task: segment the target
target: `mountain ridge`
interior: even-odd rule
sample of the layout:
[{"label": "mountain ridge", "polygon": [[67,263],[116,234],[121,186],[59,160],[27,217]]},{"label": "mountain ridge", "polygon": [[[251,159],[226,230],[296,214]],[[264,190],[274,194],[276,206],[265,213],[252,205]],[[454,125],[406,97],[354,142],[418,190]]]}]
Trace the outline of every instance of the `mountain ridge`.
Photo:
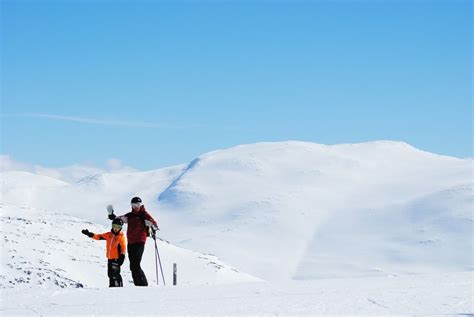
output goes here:
[{"label": "mountain ridge", "polygon": [[[453,220],[459,212],[468,217],[473,195],[468,195],[472,184],[472,160],[447,157],[421,151],[404,142],[378,141],[355,144],[325,145],[309,142],[290,141],[248,144],[206,153],[185,164],[152,171],[99,174],[100,182],[94,175],[89,183],[67,185],[53,191],[41,186],[25,186],[20,182],[3,182],[8,190],[2,190],[2,202],[10,204],[23,204],[51,210],[57,210],[102,224],[108,223],[104,206],[112,202],[118,214],[128,212],[130,197],[141,196],[149,212],[158,220],[163,238],[181,247],[204,253],[215,253],[225,262],[245,272],[266,280],[329,276],[357,276],[365,274],[395,274],[399,272],[419,272],[418,263],[425,263],[430,270],[461,269],[472,267],[461,253],[467,254],[471,245],[458,242],[469,239],[463,223]],[[431,222],[430,213],[443,213],[448,220],[461,234],[442,226],[436,226],[426,234],[420,234],[412,221],[415,210],[424,210],[418,214],[422,222]],[[462,245],[458,265],[433,259],[432,255],[436,247],[449,257],[449,246]],[[353,252],[349,242],[358,240],[368,245],[358,254]],[[453,199],[444,198],[444,191],[453,191]],[[315,242],[322,235],[328,246]],[[389,230],[378,230],[375,226],[388,226]],[[399,227],[391,228],[390,221],[398,223]],[[439,241],[424,245],[418,241]],[[395,254],[397,246],[404,254]],[[354,237],[348,236],[344,231],[353,232]],[[373,264],[363,260],[373,257]],[[468,190],[455,190],[457,185]],[[347,239],[345,245],[338,236]],[[442,204],[442,211],[435,203]],[[412,245],[405,245],[408,240]],[[317,257],[324,254],[326,258]]]}]

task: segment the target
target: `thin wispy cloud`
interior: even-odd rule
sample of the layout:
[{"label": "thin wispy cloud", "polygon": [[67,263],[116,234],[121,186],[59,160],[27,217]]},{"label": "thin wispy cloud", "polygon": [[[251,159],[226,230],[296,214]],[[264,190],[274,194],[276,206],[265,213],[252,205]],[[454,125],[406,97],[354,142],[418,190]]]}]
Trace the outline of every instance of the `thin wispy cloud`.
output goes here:
[{"label": "thin wispy cloud", "polygon": [[93,118],[87,117],[71,116],[51,114],[39,113],[26,113],[24,114],[13,114],[1,115],[7,117],[27,117],[38,118],[61,121],[66,121],[87,124],[91,124],[109,126],[135,127],[142,128],[181,128],[179,126],[168,124],[152,122],[140,121],[128,121],[112,119]]}]

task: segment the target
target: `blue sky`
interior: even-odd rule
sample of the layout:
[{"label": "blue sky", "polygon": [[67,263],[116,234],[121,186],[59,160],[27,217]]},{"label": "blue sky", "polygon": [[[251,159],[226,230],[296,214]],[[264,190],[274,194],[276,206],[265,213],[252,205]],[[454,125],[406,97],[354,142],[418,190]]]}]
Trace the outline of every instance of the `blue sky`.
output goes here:
[{"label": "blue sky", "polygon": [[4,1],[2,5],[2,82],[1,153],[28,163],[55,167],[81,163],[102,165],[112,156],[137,169],[151,169],[187,162],[207,151],[241,144],[268,141],[298,140],[329,144],[359,142],[384,139],[405,141],[423,150],[461,157],[472,157],[472,5],[470,1],[166,1]]}]

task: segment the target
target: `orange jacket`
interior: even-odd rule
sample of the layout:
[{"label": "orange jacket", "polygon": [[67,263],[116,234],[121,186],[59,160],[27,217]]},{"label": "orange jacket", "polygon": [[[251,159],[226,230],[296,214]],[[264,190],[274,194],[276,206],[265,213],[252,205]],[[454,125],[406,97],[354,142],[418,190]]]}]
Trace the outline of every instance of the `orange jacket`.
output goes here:
[{"label": "orange jacket", "polygon": [[106,240],[106,257],[111,260],[118,259],[121,254],[125,254],[126,248],[126,242],[124,234],[120,231],[117,235],[112,232],[108,232],[101,234],[94,234],[92,238],[96,240]]}]

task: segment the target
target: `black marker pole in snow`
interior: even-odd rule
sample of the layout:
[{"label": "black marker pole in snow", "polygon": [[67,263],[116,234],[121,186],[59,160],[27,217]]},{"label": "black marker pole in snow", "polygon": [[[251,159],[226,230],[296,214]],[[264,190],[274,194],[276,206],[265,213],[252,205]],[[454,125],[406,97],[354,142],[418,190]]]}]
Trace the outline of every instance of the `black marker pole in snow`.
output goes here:
[{"label": "black marker pole in snow", "polygon": [[152,238],[154,239],[155,247],[155,261],[156,273],[157,285],[159,285],[159,279],[158,264],[160,268],[163,281],[163,283],[166,287],[161,261],[158,249],[156,239],[156,235],[154,230],[152,233]]},{"label": "black marker pole in snow", "polygon": [[173,285],[176,286],[177,284],[177,264],[175,263],[173,263]]}]

